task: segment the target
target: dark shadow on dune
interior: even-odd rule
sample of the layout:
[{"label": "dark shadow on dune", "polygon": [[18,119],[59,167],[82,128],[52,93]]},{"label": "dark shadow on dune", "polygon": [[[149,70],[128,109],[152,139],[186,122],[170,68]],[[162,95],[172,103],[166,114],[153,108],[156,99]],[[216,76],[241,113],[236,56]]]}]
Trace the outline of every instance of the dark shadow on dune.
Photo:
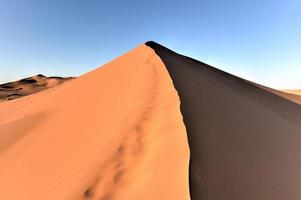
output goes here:
[{"label": "dark shadow on dune", "polygon": [[152,48],[163,61],[172,79],[181,101],[181,110],[187,131],[191,153],[190,170],[190,191],[192,200],[281,200],[285,199],[294,200],[301,199],[301,115],[301,106],[275,94],[245,80],[214,68],[204,63],[178,54],[154,42],[147,42],[146,45]]},{"label": "dark shadow on dune", "polygon": [[38,82],[34,79],[28,78],[26,79],[22,79],[18,82],[23,83],[31,84],[29,83],[34,83]]},{"label": "dark shadow on dune", "polygon": [[3,85],[0,87],[7,89],[12,89],[14,87],[7,85]]}]

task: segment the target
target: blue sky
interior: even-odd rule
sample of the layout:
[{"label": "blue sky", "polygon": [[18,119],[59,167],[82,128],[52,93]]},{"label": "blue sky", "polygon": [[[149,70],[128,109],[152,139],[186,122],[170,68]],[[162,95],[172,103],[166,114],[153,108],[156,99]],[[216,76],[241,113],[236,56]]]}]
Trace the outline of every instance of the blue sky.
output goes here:
[{"label": "blue sky", "polygon": [[301,88],[301,0],[195,0],[151,0],[80,0],[0,0],[0,83],[40,73],[47,75],[58,75],[62,76],[79,75],[89,71],[109,61],[148,40],[154,40],[178,52],[182,53],[213,65],[221,69],[259,83],[276,88]]}]

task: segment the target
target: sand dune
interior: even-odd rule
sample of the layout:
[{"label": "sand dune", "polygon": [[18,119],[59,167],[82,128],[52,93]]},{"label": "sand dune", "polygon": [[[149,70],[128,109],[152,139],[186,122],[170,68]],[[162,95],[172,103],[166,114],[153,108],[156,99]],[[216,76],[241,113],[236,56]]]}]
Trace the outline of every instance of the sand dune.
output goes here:
[{"label": "sand dune", "polygon": [[189,199],[188,177],[189,149],[185,128],[180,111],[179,98],[166,69],[161,61],[151,48],[142,45],[103,67],[56,88],[23,98],[5,102],[0,105],[0,199],[53,200],[104,200],[141,199],[145,200],[162,199],[178,200]]},{"label": "sand dune", "polygon": [[301,199],[301,177],[300,173],[301,159],[301,103],[300,96],[272,89],[237,77],[190,58],[178,54],[154,42],[148,42],[104,66],[55,88],[11,101],[0,103],[0,199],[59,200],[180,200],[188,199],[197,200],[281,200],[285,199],[297,200]]},{"label": "sand dune", "polygon": [[292,93],[287,92],[284,90],[278,90],[274,89],[264,86],[251,82],[250,83],[255,85],[261,88],[279,96],[289,100],[298,104],[301,104],[301,96],[296,94],[297,93],[290,92]]},{"label": "sand dune", "polygon": [[282,91],[285,95],[285,96],[294,101],[297,103],[301,104],[301,90],[282,90],[281,93]]},{"label": "sand dune", "polygon": [[190,183],[191,199],[196,200],[281,200],[285,199],[296,200],[301,199],[301,191],[299,187],[301,183],[300,169],[301,159],[301,106],[283,97],[262,88],[256,85],[227,73],[223,72],[203,63],[175,53],[153,42],[147,42],[148,46],[152,47],[161,58],[168,70],[180,97],[181,103],[181,109],[184,119],[188,135],[191,154],[190,171]]},{"label": "sand dune", "polygon": [[301,95],[301,90],[281,90],[284,92],[293,94],[297,95]]},{"label": "sand dune", "polygon": [[35,76],[19,80],[14,82],[10,82],[5,84],[0,85],[0,101],[12,100],[18,98],[22,97],[48,89],[54,87],[63,83],[66,81],[73,79],[73,77],[61,78],[63,77],[47,77],[43,75],[40,74]]},{"label": "sand dune", "polygon": [[277,94],[278,94],[278,95],[288,99],[296,103],[301,104],[301,97],[296,91],[295,93],[291,92],[293,93],[281,91],[278,91],[273,93]]}]

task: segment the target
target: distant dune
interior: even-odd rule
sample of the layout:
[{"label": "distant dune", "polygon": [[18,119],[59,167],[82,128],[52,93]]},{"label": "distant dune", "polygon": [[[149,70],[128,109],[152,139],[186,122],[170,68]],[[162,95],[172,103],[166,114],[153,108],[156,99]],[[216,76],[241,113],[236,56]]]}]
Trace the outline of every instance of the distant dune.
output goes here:
[{"label": "distant dune", "polygon": [[283,90],[284,92],[298,95],[301,95],[301,90]]},{"label": "distant dune", "polygon": [[277,95],[287,99],[296,103],[301,104],[301,96],[296,94],[298,93],[297,92],[293,92],[294,91],[296,90],[291,90],[292,92],[287,92],[289,91],[287,90],[277,90],[263,86],[255,83],[250,83],[253,84],[254,84],[261,88],[270,92]]},{"label": "distant dune", "polygon": [[8,83],[0,85],[0,101],[11,100],[29,95],[34,93],[39,92],[44,90],[58,85],[73,78],[74,77],[61,78],[63,77],[47,77],[43,75],[40,74],[35,76]]},{"label": "distant dune", "polygon": [[291,100],[297,103],[301,104],[301,90],[282,90],[283,94]]},{"label": "distant dune", "polygon": [[[57,200],[188,200],[301,200],[301,153],[301,101],[300,96],[272,89],[240,78],[193,59],[176,53],[154,42],[147,42],[102,67],[52,89],[12,101],[5,101],[0,104],[0,199]],[[48,88],[59,84],[50,84],[49,77],[35,76],[15,85],[11,83],[9,89],[22,87],[39,78],[47,79],[43,87]],[[28,86],[30,91],[40,92],[38,85]],[[29,94],[24,91],[19,96]]]},{"label": "distant dune", "polygon": [[288,90],[290,91],[284,90],[281,91],[273,90],[273,94],[274,93],[278,95],[288,99],[296,103],[301,104],[301,93],[298,92],[300,91],[294,90]]}]

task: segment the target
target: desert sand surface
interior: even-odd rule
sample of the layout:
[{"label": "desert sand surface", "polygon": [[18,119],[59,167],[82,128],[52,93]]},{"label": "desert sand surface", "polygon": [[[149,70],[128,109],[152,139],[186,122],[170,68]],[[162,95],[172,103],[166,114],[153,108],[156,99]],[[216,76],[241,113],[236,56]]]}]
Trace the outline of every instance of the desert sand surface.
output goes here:
[{"label": "desert sand surface", "polygon": [[281,90],[281,92],[282,92],[287,96],[291,97],[291,99],[295,101],[300,104],[301,104],[301,90]]},{"label": "desert sand surface", "polygon": [[42,91],[59,85],[65,82],[66,81],[73,79],[73,77],[65,77],[67,78],[59,77],[47,77],[41,74],[38,74],[38,75],[30,77],[13,82],[6,83],[0,85],[0,102],[3,101],[16,99],[22,97]]},{"label": "desert sand surface", "polygon": [[147,42],[126,54],[101,67],[78,78],[47,90],[0,104],[0,199],[61,200],[149,200],[157,199],[170,200],[190,199],[195,200],[266,200],[301,199],[301,172],[301,99],[296,91],[279,91],[240,78],[193,59],[176,53],[154,42]]},{"label": "desert sand surface", "polygon": [[[269,92],[273,93],[279,96],[287,99],[298,104],[301,104],[301,97],[297,92],[293,92],[296,90],[277,90],[272,88],[257,84],[258,83],[251,82],[250,83],[255,85],[263,89],[268,91]],[[287,92],[290,91],[292,92]]]},{"label": "desert sand surface", "polygon": [[301,104],[301,92],[299,95],[298,91],[293,91],[289,90],[291,91],[283,90],[273,90],[273,94],[274,93],[278,95],[288,99],[296,103]]},{"label": "desert sand surface", "polygon": [[245,80],[219,70],[196,60],[178,54],[154,42],[145,43],[155,50],[161,58],[168,70],[180,97],[182,112],[188,135],[191,155],[190,170],[190,191],[192,200],[281,200],[285,199],[294,200],[301,200],[301,192],[300,188],[301,182],[301,106],[295,102],[262,88]]},{"label": "desert sand surface", "polygon": [[281,90],[284,92],[293,94],[297,95],[301,95],[301,90]]},{"label": "desert sand surface", "polygon": [[180,101],[165,66],[151,48],[142,45],[137,48],[98,69],[52,89],[0,104],[0,199],[15,200],[133,200],[152,200],[156,199],[173,200],[179,200],[190,199],[188,179],[189,151],[187,136],[180,109]]}]

